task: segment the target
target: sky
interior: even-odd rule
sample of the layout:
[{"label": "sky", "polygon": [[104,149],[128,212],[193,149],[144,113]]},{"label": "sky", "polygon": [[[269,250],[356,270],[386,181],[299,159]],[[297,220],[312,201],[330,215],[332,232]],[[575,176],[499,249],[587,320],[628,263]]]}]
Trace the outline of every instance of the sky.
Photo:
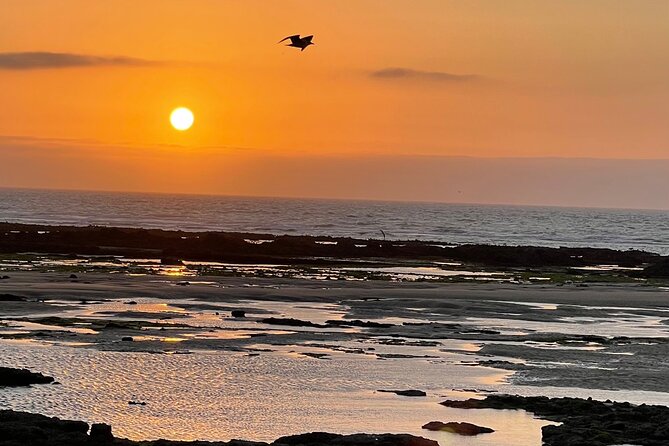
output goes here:
[{"label": "sky", "polygon": [[[662,0],[498,0],[307,0],[157,0],[92,2],[88,0],[0,0],[0,187],[24,187],[251,195],[649,208],[669,209],[669,33],[669,2]],[[169,113],[178,106],[189,107],[196,117],[192,128],[181,133],[170,126]],[[290,34],[314,35],[314,44],[303,52],[276,43]]]}]

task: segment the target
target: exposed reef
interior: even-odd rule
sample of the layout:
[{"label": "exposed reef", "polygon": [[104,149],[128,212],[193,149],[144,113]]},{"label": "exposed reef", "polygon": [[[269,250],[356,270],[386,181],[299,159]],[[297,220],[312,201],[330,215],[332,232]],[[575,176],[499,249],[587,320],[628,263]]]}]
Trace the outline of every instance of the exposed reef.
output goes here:
[{"label": "exposed reef", "polygon": [[[609,249],[587,248],[475,245],[446,246],[430,241],[404,241],[366,240],[337,237],[326,237],[328,243],[321,243],[324,237],[257,234],[226,232],[192,232],[151,229],[90,226],[86,227],[33,225],[9,223],[0,223],[0,253],[34,252],[60,254],[117,255],[162,258],[163,264],[180,265],[182,260],[219,261],[242,263],[306,264],[319,265],[332,264],[353,259],[375,259],[450,260],[501,267],[533,267],[556,266],[575,267],[604,264],[634,267],[656,264],[667,259],[656,254],[636,250],[621,251]],[[273,243],[254,244],[248,241],[259,238],[268,239]],[[653,269],[647,269],[647,275],[655,274]]]},{"label": "exposed reef", "polygon": [[40,373],[32,372],[26,369],[20,369],[4,367],[0,367],[0,387],[15,387],[28,386],[34,384],[48,384],[54,382],[54,377],[46,376]]},{"label": "exposed reef", "polygon": [[282,437],[271,443],[234,440],[227,442],[206,442],[202,441],[184,442],[166,440],[146,441],[133,441],[114,437],[110,426],[105,424],[93,424],[90,428],[86,422],[63,420],[30,413],[7,410],[0,410],[0,446],[78,446],[107,445],[130,446],[289,446],[438,446],[437,442],[420,437],[404,434],[360,434],[346,435],[318,432]]},{"label": "exposed reef", "polygon": [[448,407],[466,409],[522,409],[533,413],[540,418],[563,423],[559,425],[549,425],[542,428],[543,446],[598,446],[632,444],[642,446],[666,446],[669,438],[669,408],[664,406],[636,405],[607,401],[603,402],[590,399],[568,398],[529,397],[505,395],[490,395],[483,399],[471,399],[463,401],[449,400],[440,403]]}]

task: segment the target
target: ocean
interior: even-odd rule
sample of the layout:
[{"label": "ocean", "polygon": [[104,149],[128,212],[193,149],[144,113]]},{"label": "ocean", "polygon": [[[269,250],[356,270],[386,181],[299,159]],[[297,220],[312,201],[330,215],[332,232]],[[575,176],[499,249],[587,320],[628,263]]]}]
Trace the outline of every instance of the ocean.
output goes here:
[{"label": "ocean", "polygon": [[337,236],[367,239],[372,238],[405,239],[427,240],[447,244],[463,244],[467,243],[511,245],[603,247],[622,250],[637,249],[669,255],[669,211],[463,204],[276,198],[133,193],[0,189],[0,221],[57,225],[97,225],[173,229],[196,231],[211,230],[279,234]]}]

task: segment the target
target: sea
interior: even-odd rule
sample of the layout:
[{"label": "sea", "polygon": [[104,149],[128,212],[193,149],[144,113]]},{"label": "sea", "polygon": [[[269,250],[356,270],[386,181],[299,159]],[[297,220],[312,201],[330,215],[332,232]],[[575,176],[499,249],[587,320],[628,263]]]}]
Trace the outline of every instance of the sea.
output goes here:
[{"label": "sea", "polygon": [[350,237],[365,239],[420,240],[449,244],[479,244],[587,247],[610,248],[620,250],[636,249],[669,255],[669,210],[644,210],[440,203],[253,197],[46,190],[0,188],[0,221],[23,223],[84,226],[93,225],[173,229],[192,231],[228,231],[253,233]]}]

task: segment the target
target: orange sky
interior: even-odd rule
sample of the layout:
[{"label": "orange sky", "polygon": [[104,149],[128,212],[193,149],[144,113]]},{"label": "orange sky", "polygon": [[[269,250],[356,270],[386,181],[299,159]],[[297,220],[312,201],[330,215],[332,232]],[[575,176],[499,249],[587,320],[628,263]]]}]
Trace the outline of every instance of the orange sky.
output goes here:
[{"label": "orange sky", "polygon": [[[102,2],[86,0],[1,0],[0,19],[0,153],[14,161],[0,164],[0,186],[60,187],[126,190],[130,174],[132,190],[273,195],[274,186],[258,187],[265,180],[256,176],[259,160],[277,157],[301,163],[316,159],[346,159],[353,165],[359,157],[564,157],[669,159],[669,1],[575,0],[558,1],[514,0],[495,1],[397,0],[283,1],[255,0],[118,0]],[[131,57],[131,62],[88,62],[82,66],[20,69],[7,53],[54,52],[85,57]],[[181,104],[194,110],[196,122],[191,130],[181,133],[168,126],[169,111]],[[313,34],[316,45],[302,52],[275,43],[292,33]],[[69,181],[44,181],[58,169]],[[236,177],[224,182],[214,174],[218,169]],[[163,180],[171,174],[185,179],[181,184]],[[300,196],[299,188],[284,193]]]}]

